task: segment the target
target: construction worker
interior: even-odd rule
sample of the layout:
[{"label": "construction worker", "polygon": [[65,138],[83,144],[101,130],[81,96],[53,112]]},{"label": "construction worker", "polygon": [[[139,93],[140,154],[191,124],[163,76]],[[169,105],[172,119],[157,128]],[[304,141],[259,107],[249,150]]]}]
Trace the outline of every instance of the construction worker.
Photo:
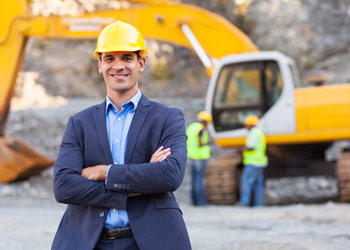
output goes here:
[{"label": "construction worker", "polygon": [[209,141],[207,129],[207,124],[212,121],[212,117],[209,113],[205,111],[198,112],[197,119],[199,121],[190,124],[186,130],[187,140],[187,147],[188,153],[187,155],[190,160],[191,172],[191,196],[193,204],[196,206],[206,205],[207,201],[205,192],[204,181],[208,159],[210,158],[211,154],[209,145]]},{"label": "construction worker", "polygon": [[141,33],[134,27],[120,20],[105,27],[99,35],[95,52],[99,71],[102,75],[106,84],[107,94],[104,102],[83,110],[69,119],[54,169],[54,193],[57,201],[68,205],[59,226],[51,250],[71,249],[78,250],[135,250],[175,249],[190,250],[191,246],[181,211],[173,193],[182,183],[185,171],[187,157],[185,124],[183,114],[179,109],[169,107],[149,100],[142,94],[138,87],[139,74],[144,71],[147,51]]},{"label": "construction worker", "polygon": [[264,170],[268,163],[268,160],[266,154],[266,142],[264,133],[256,126],[259,122],[259,118],[254,115],[250,115],[245,119],[244,126],[248,130],[248,134],[246,139],[245,146],[243,149],[243,160],[244,168],[241,179],[241,183],[240,198],[239,205],[244,206],[249,206],[251,202],[251,196],[252,190],[254,193],[254,199],[253,206],[264,206]]}]

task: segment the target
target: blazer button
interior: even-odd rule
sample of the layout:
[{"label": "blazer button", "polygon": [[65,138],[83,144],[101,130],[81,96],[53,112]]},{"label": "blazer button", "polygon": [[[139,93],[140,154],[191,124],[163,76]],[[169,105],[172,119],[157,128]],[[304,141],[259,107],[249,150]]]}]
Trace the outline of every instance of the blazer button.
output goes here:
[{"label": "blazer button", "polygon": [[104,217],[104,212],[102,212],[98,215],[101,217]]}]

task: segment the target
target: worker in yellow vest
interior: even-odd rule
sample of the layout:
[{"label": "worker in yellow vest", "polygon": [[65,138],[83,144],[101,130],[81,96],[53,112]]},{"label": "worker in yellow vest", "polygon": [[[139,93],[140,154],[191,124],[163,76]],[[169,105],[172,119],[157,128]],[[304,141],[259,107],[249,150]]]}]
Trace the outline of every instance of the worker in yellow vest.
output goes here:
[{"label": "worker in yellow vest", "polygon": [[254,193],[254,199],[253,206],[264,206],[264,170],[268,164],[268,160],[266,154],[266,143],[265,136],[261,129],[256,127],[259,122],[259,118],[253,115],[247,117],[244,124],[248,132],[243,153],[243,160],[244,168],[241,179],[241,183],[240,198],[239,205],[244,206],[249,206],[251,201],[251,196],[252,190]]},{"label": "worker in yellow vest", "polygon": [[190,124],[186,130],[187,140],[187,145],[188,155],[187,155],[190,160],[191,172],[191,196],[193,204],[196,206],[206,205],[207,201],[205,192],[204,181],[208,159],[210,158],[211,154],[209,144],[209,139],[207,129],[207,124],[212,121],[212,117],[209,113],[205,111],[198,112],[197,119],[199,121]]}]

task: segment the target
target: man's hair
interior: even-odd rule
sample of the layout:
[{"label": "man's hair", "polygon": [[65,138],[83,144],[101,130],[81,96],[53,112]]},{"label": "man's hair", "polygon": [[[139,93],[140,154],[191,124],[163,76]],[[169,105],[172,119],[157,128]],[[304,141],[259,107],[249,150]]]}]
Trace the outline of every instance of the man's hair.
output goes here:
[{"label": "man's hair", "polygon": [[139,50],[134,52],[136,53],[136,54],[139,60],[141,57],[141,51]]},{"label": "man's hair", "polygon": [[[134,51],[132,52],[136,53],[138,59],[142,58],[141,57],[141,52],[139,49],[138,51]],[[103,55],[101,54],[103,53],[99,52],[99,59],[102,60],[101,56]]]}]

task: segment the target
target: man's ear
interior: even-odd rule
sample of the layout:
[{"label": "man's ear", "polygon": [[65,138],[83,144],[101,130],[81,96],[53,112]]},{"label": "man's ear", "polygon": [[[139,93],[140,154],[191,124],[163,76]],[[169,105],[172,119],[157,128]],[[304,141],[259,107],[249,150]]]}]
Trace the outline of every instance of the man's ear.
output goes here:
[{"label": "man's ear", "polygon": [[139,66],[140,64],[139,72],[143,72],[145,68],[146,60],[146,58],[145,57],[141,57],[140,59],[139,57]]},{"label": "man's ear", "polygon": [[99,73],[102,73],[101,66],[101,60],[99,57],[97,60],[98,65],[98,69]]}]

